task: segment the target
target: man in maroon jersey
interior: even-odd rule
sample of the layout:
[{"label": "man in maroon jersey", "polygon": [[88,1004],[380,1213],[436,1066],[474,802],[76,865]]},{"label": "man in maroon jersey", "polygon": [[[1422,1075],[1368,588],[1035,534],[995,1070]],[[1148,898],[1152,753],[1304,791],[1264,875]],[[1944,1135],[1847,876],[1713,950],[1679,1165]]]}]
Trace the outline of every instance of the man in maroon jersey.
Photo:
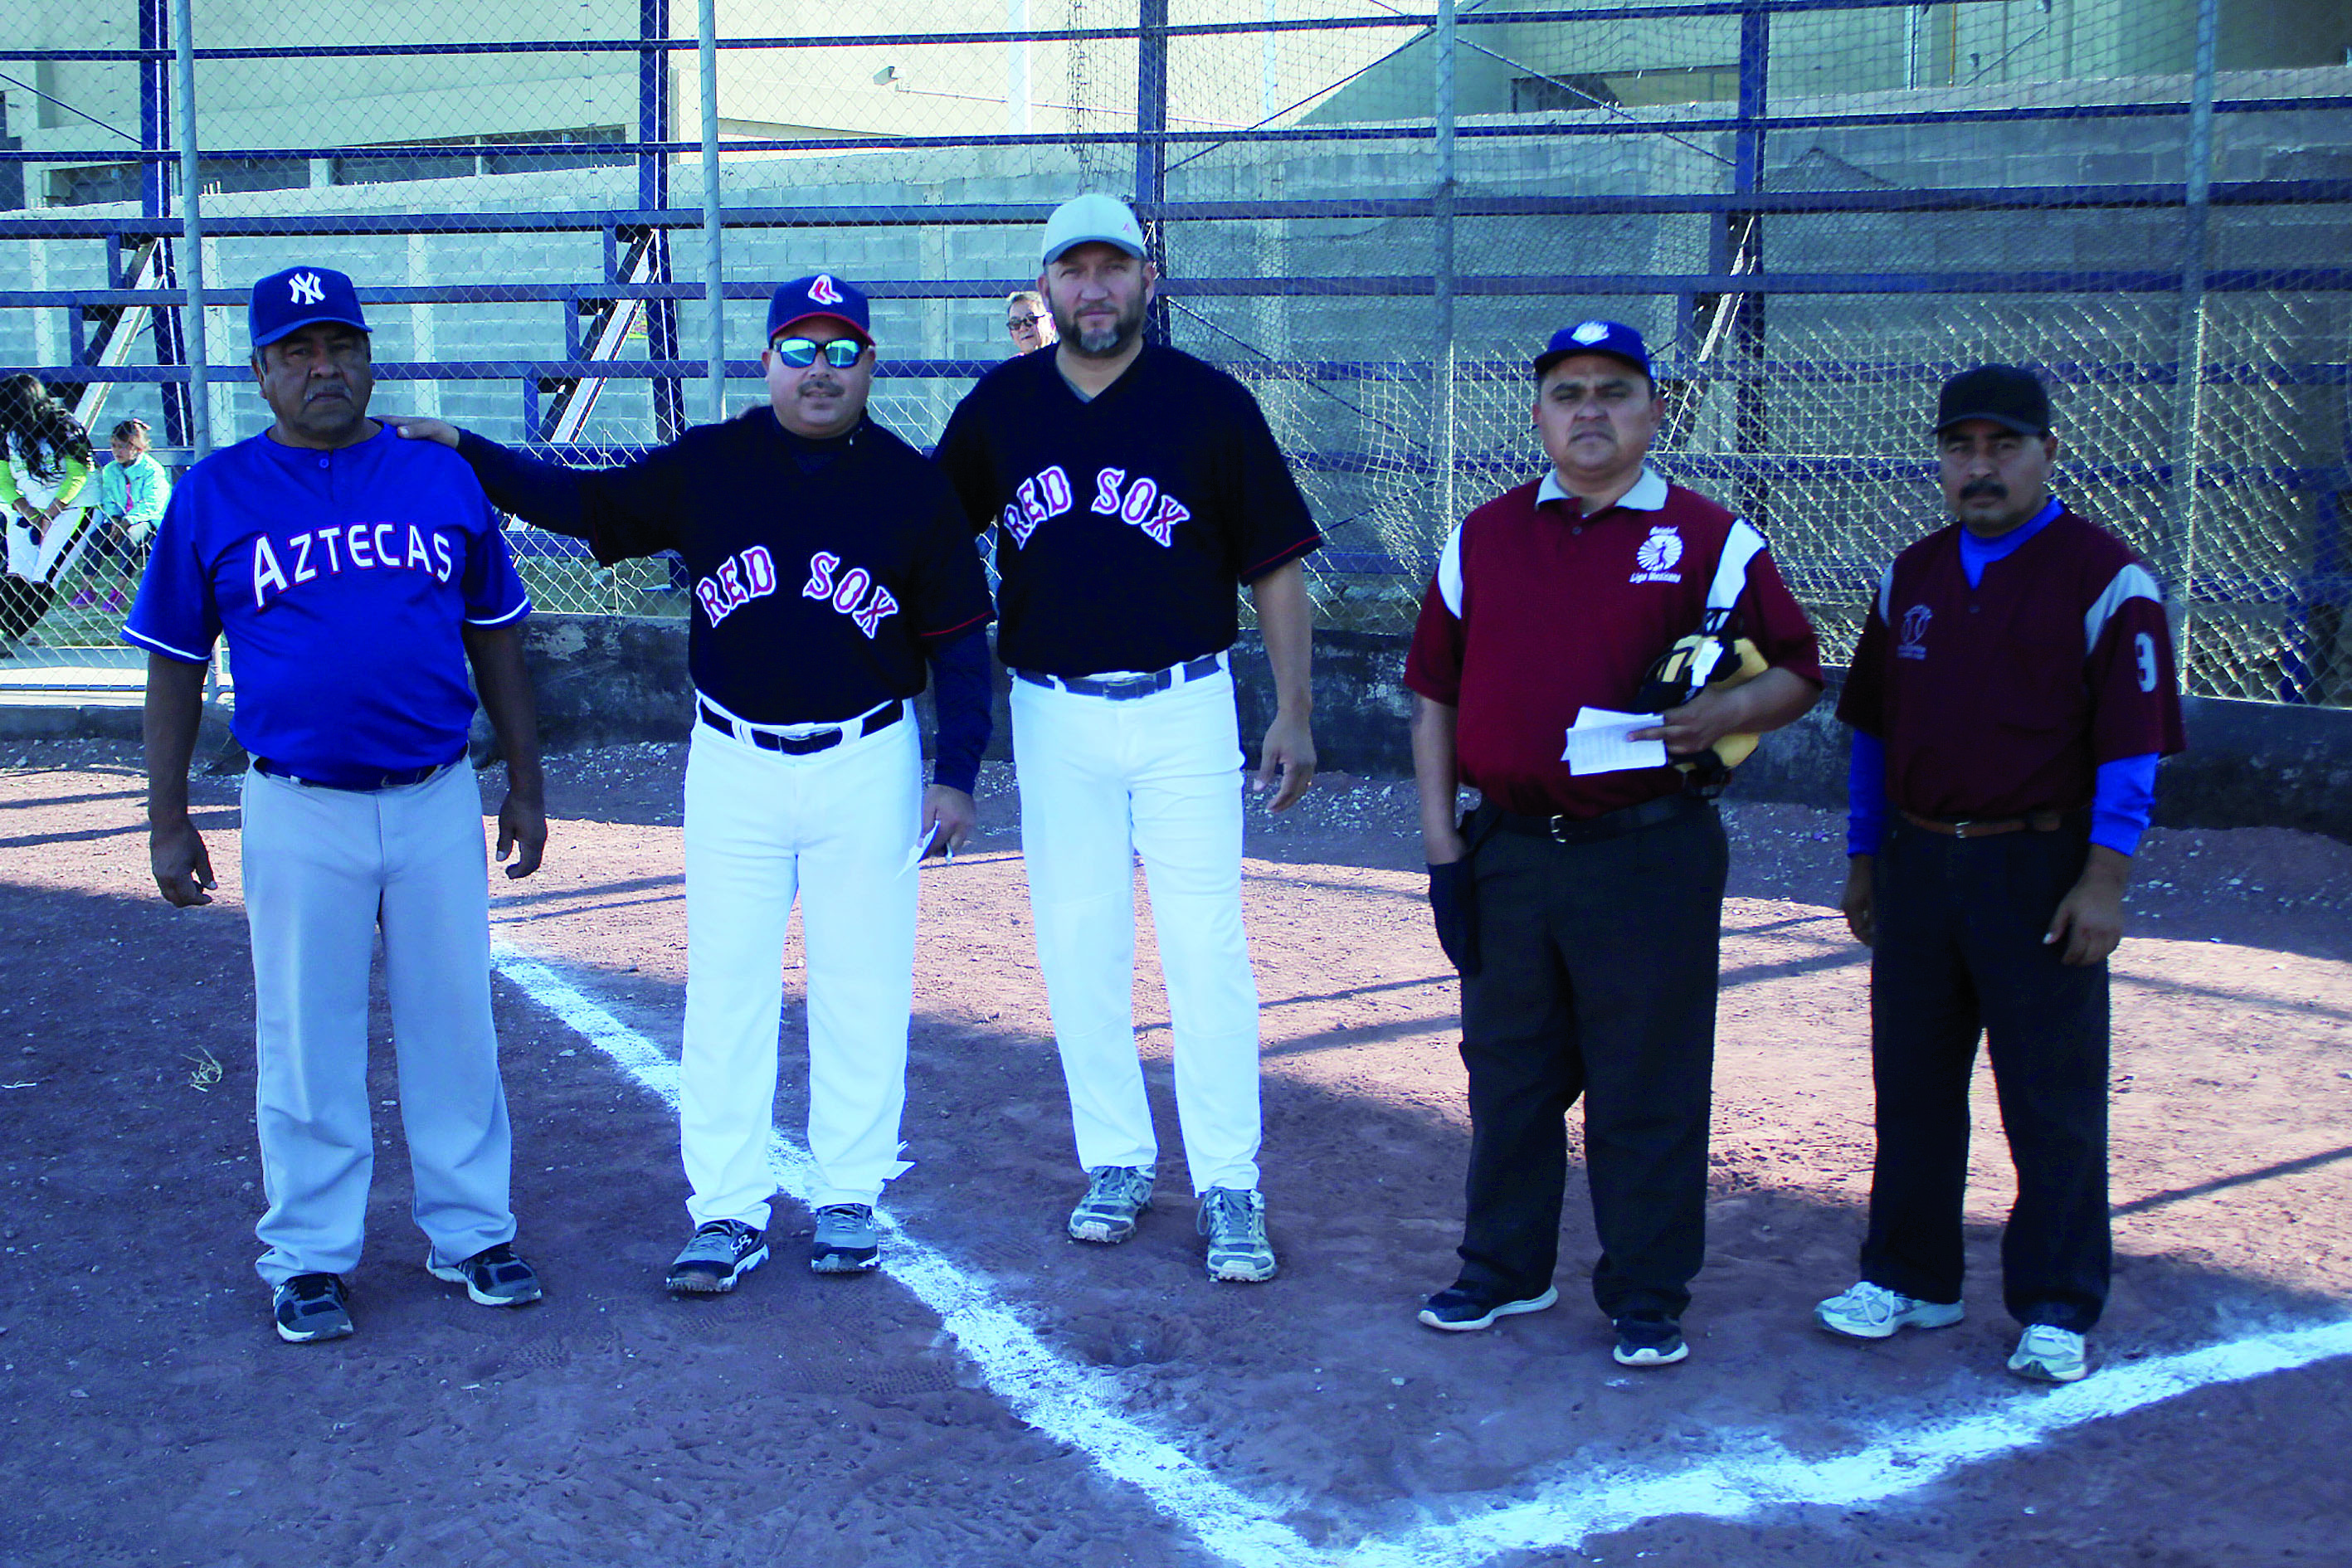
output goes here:
[{"label": "man in maroon jersey", "polygon": [[1936,419],[1943,489],[1956,522],[1903,551],[1884,574],[1838,711],[1853,731],[1845,913],[1855,938],[1873,946],[1872,1037],[1878,1146],[1860,1282],[1815,1309],[1830,1331],[1869,1340],[1960,1321],[1969,1083],[1979,1034],[1988,1044],[2019,1191],[2001,1245],[2005,1306],[2024,1331],[2009,1368],[2027,1379],[2066,1384],[2087,1373],[2084,1337],[2103,1311],[2110,1268],[2106,1169],[2109,955],[2118,944],[2130,858],[2148,820],[2157,758],[2183,747],[2170,637],[2156,580],[2121,541],[2069,511],[2049,490],[2057,447],[2047,394],[2030,371],[1986,364],[1945,385]]},{"label": "man in maroon jersey", "polygon": [[[1664,481],[1644,461],[1664,412],[1640,333],[1618,322],[1587,321],[1556,334],[1537,361],[1534,417],[1552,470],[1474,510],[1448,538],[1419,616],[1404,679],[1415,695],[1412,743],[1440,939],[1463,973],[1464,1045],[1473,1129],[1460,1278],[1427,1300],[1419,1320],[1436,1330],[1466,1331],[1551,1305],[1565,1173],[1565,1112],[1584,1098],[1587,1165],[1602,1256],[1591,1274],[1595,1300],[1615,1326],[1619,1363],[1658,1367],[1688,1354],[1678,1325],[1701,1258],[1720,914],[1727,848],[1717,813],[1667,759],[1788,723],[1813,705],[1822,685],[1814,637],[1752,527],[1703,497]],[[1624,739],[1664,743],[1647,761],[1585,755],[1569,734],[1587,710],[1633,711],[1651,663],[1701,624],[1713,578],[1734,550],[1737,627],[1773,667],[1736,689],[1712,689]],[[1462,825],[1454,819],[1458,781],[1478,787],[1486,800]]]}]

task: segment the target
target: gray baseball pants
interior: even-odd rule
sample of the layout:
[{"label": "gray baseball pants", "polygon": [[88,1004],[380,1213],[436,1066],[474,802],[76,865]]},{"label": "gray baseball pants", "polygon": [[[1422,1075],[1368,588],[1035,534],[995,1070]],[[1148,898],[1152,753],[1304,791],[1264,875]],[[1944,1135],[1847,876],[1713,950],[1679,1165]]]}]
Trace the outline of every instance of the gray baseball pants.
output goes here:
[{"label": "gray baseball pants", "polygon": [[369,990],[374,935],[381,925],[404,1128],[411,1153],[415,1216],[440,1262],[458,1262],[516,1234],[509,1205],[510,1135],[491,1018],[484,828],[473,772],[460,763],[417,784],[375,792],[341,791],[247,772],[243,787],[243,874],[256,985],[258,1124],[268,1208],[256,1231],[266,1247],[257,1270],[273,1287],[299,1273],[350,1271],[360,1259],[374,1144],[367,1081]]}]

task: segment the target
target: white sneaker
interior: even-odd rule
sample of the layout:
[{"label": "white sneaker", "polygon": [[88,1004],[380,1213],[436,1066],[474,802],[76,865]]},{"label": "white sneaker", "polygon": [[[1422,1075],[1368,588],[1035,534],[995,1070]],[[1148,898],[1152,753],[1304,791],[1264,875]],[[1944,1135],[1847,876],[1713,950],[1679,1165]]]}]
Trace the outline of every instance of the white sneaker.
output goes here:
[{"label": "white sneaker", "polygon": [[2083,1380],[2088,1370],[2084,1337],[2080,1333],[2053,1325],[2040,1324],[2027,1326],[2007,1366],[2013,1373],[2031,1381],[2063,1384]]},{"label": "white sneaker", "polygon": [[1937,1303],[1914,1299],[1865,1280],[1817,1305],[1814,1314],[1822,1328],[1845,1336],[1874,1340],[1887,1339],[1905,1326],[1933,1330],[1959,1322],[1966,1313],[1960,1302]]}]

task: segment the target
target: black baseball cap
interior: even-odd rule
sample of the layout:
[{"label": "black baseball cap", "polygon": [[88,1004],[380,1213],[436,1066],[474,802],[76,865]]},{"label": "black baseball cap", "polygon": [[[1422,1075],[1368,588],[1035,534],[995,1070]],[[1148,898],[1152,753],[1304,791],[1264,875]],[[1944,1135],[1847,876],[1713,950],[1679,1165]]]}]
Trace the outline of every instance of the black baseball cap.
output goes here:
[{"label": "black baseball cap", "polygon": [[1986,419],[2021,435],[2047,436],[2053,432],[2052,410],[2045,387],[2032,373],[2021,367],[1989,363],[1965,372],[1945,383],[1938,399],[1936,429],[1939,433],[1969,419]]}]

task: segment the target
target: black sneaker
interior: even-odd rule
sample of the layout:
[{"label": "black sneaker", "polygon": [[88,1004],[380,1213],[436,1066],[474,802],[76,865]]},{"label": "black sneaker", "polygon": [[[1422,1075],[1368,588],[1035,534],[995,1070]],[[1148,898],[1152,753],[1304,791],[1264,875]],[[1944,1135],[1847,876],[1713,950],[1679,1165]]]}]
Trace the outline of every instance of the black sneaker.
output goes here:
[{"label": "black sneaker", "polygon": [[478,1253],[456,1265],[442,1264],[429,1252],[425,1267],[436,1279],[465,1285],[470,1300],[481,1305],[510,1308],[539,1300],[543,1293],[534,1269],[513,1252],[511,1243],[502,1243]]},{"label": "black sneaker", "polygon": [[283,1341],[299,1343],[343,1337],[353,1332],[353,1324],[347,1310],[347,1289],[341,1277],[333,1273],[315,1272],[297,1275],[276,1287],[273,1297],[276,1331]]},{"label": "black sneaker", "polygon": [[1647,1368],[1673,1364],[1686,1358],[1690,1349],[1680,1332],[1678,1321],[1662,1314],[1633,1314],[1614,1320],[1617,1340],[1612,1359],[1622,1365]]},{"label": "black sneaker", "polygon": [[740,1275],[752,1270],[769,1258],[762,1232],[735,1219],[710,1222],[699,1226],[674,1262],[667,1278],[667,1287],[674,1292],[720,1293],[732,1290]]},{"label": "black sneaker", "polygon": [[1459,1281],[1427,1299],[1419,1314],[1419,1321],[1428,1327],[1449,1331],[1469,1331],[1488,1328],[1500,1317],[1542,1310],[1557,1303],[1557,1289],[1549,1287],[1538,1296],[1515,1300],[1498,1300],[1489,1291]]}]

